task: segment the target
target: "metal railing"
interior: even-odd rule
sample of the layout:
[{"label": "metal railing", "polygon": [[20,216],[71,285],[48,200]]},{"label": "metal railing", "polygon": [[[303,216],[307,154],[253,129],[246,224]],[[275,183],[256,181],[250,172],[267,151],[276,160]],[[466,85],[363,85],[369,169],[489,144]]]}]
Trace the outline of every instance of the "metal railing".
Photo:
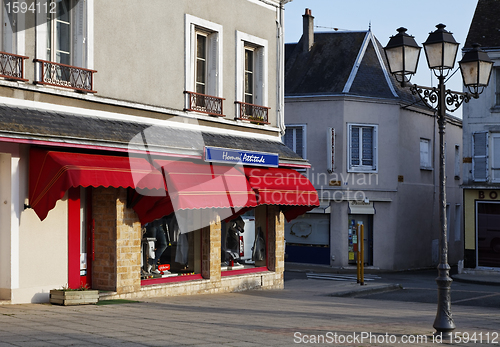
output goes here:
[{"label": "metal railing", "polygon": [[12,80],[21,81],[29,81],[24,78],[24,60],[29,58],[28,57],[9,53],[4,52],[0,52],[0,77]]},{"label": "metal railing", "polygon": [[97,71],[48,61],[36,59],[33,61],[40,66],[38,66],[40,73],[38,79],[35,83],[38,84],[49,85],[67,88],[87,93],[96,93],[93,89],[93,73],[97,72]]},{"label": "metal railing", "polygon": [[268,121],[268,111],[270,107],[261,106],[243,102],[237,101],[235,103],[237,106],[237,115],[234,119],[241,120],[246,120],[254,123],[263,124],[270,124]]},{"label": "metal railing", "polygon": [[200,112],[215,116],[223,117],[223,102],[224,98],[221,98],[193,92],[187,91],[183,91],[187,96],[187,111],[193,111]]}]

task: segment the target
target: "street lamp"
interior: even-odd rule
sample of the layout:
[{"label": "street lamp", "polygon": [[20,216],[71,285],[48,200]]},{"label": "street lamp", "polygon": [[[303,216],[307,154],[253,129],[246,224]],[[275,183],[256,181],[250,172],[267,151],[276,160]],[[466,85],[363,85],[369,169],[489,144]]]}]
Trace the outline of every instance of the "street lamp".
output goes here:
[{"label": "street lamp", "polygon": [[[439,172],[439,182],[440,190],[439,194],[440,204],[439,212],[441,233],[440,238],[440,262],[438,266],[438,276],[436,280],[438,291],[438,304],[436,317],[433,326],[438,333],[450,334],[455,328],[451,312],[451,300],[450,296],[452,280],[449,275],[446,209],[445,141],[446,111],[452,112],[458,109],[463,102],[467,102],[472,98],[477,98],[488,84],[493,64],[486,53],[480,50],[479,45],[474,45],[473,49],[465,53],[462,59],[459,63],[465,85],[470,92],[465,93],[446,90],[445,79],[454,66],[459,44],[454,39],[451,32],[445,31],[445,25],[439,23],[436,30],[430,33],[427,41],[423,43],[428,65],[438,79],[438,87],[426,87],[414,85],[409,86],[413,95],[418,94],[420,98],[428,107],[436,112],[439,129],[440,155]],[[384,49],[391,72],[399,83],[404,87],[416,71],[420,49],[413,37],[407,34],[405,28],[399,28],[397,35],[391,37],[388,44]]]}]

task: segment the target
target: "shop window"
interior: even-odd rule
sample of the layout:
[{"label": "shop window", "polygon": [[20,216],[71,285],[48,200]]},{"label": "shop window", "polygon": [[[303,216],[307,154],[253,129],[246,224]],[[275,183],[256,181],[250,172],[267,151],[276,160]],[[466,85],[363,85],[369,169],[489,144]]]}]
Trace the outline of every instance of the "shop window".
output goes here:
[{"label": "shop window", "polygon": [[353,124],[348,124],[348,142],[349,146],[348,155],[348,172],[377,172],[377,125]]},{"label": "shop window", "polygon": [[266,239],[265,230],[261,227],[256,225],[256,221],[254,211],[250,211],[244,215],[228,220],[222,222],[221,229],[221,271],[238,270],[247,270],[266,266]]},{"label": "shop window", "polygon": [[192,275],[201,273],[201,230],[194,230],[187,232],[181,231],[174,213],[172,214],[143,225],[142,229],[141,266],[141,280],[164,278],[176,278],[180,276]]},{"label": "shop window", "polygon": [[287,146],[300,156],[306,160],[306,125],[286,125],[286,129],[285,134],[283,138],[284,144]]}]

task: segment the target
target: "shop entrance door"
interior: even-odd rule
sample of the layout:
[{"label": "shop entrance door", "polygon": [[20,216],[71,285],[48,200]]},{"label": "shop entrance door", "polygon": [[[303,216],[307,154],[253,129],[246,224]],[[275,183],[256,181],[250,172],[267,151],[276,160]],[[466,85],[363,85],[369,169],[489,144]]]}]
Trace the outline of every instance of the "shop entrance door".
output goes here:
[{"label": "shop entrance door", "polygon": [[349,222],[348,231],[348,263],[352,265],[356,265],[357,253],[360,241],[359,238],[361,224],[364,228],[364,260],[365,266],[373,266],[373,215],[359,214],[350,214],[348,217]]},{"label": "shop entrance door", "polygon": [[476,209],[477,233],[477,251],[478,267],[500,267],[500,203],[496,202],[477,202]]},{"label": "shop entrance door", "polygon": [[76,188],[71,188],[68,192],[68,286],[73,289],[83,286],[91,288],[92,282],[91,274],[93,253],[93,229],[91,205],[91,190],[81,187]]}]

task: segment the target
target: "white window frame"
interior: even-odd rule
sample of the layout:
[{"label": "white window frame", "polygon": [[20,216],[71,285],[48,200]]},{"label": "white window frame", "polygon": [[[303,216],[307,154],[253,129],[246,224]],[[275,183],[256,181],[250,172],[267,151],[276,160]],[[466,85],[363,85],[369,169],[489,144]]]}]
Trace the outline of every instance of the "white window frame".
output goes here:
[{"label": "white window frame", "polygon": [[222,97],[222,89],[223,75],[222,71],[223,61],[222,49],[223,45],[223,40],[222,25],[203,19],[185,13],[185,91],[196,92],[195,87],[195,78],[196,38],[197,33],[205,33],[209,39],[207,43],[208,48],[207,57],[207,82],[206,95]]},{"label": "white window frame", "polygon": [[[77,2],[72,8],[72,25],[73,29],[78,28],[77,30],[73,30],[71,38],[72,42],[72,65],[78,67],[90,69],[94,69],[94,51],[93,47],[94,37],[94,0],[73,0]],[[42,12],[36,14],[36,59],[47,60],[47,14]],[[40,7],[44,9],[44,4],[50,2],[50,0],[39,0]],[[39,75],[36,79],[39,80]],[[85,18],[83,15],[85,12]]]},{"label": "white window frame", "polygon": [[254,100],[253,104],[261,106],[268,106],[268,41],[263,39],[240,31],[236,31],[236,91],[235,100],[239,102],[246,102],[244,97],[245,91],[244,87],[245,79],[245,48],[251,48],[254,52]]},{"label": "white window frame", "polygon": [[[302,156],[300,156],[304,159],[307,159],[307,125],[305,124],[286,124],[285,134],[287,130],[288,131],[292,130],[294,131],[293,140],[293,146],[292,150],[299,155],[301,154],[297,153],[297,149],[296,132],[298,131],[302,131]],[[285,140],[283,135],[282,142],[285,143]]]},{"label": "white window frame", "polygon": [[[420,169],[423,170],[431,170],[433,169],[432,150],[432,143],[430,139],[424,138],[420,138]],[[422,153],[422,147],[423,143],[425,144],[426,142],[427,146],[427,160],[424,160]]]},{"label": "white window frame", "polygon": [[[365,172],[378,173],[378,125],[374,124],[351,123],[347,123],[347,150],[348,148],[347,159],[348,163],[347,168],[347,172]],[[366,165],[362,165],[362,147],[360,144],[360,165],[352,165],[351,139],[351,132],[353,127],[369,128],[373,128],[373,164],[370,166]],[[362,144],[362,138],[360,135],[360,141]]]}]

